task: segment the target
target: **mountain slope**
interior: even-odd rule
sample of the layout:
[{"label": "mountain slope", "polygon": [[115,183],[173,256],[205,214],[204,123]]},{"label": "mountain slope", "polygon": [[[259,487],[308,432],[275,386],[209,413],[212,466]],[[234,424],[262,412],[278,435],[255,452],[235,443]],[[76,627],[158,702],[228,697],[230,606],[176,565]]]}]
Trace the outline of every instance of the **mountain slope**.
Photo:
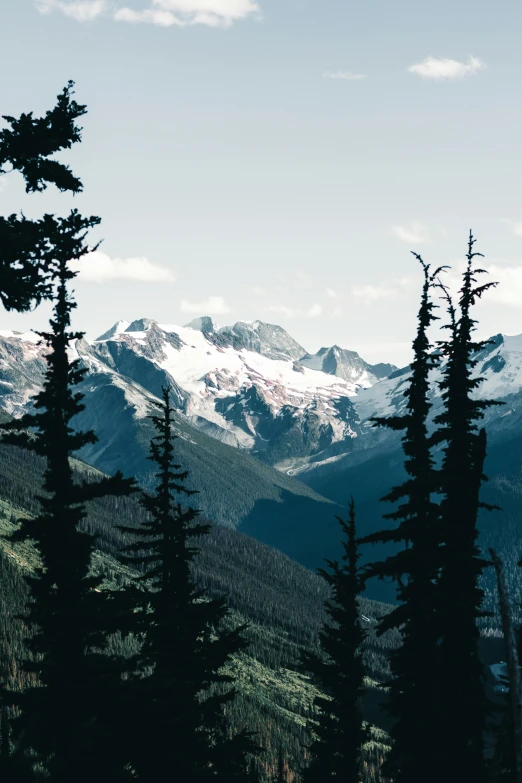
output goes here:
[{"label": "mountain slope", "polygon": [[[190,472],[191,486],[199,491],[193,503],[207,516],[224,525],[255,536],[260,540],[277,548],[310,567],[316,567],[322,558],[336,551],[337,532],[334,516],[340,508],[300,482],[207,435],[194,427],[181,415],[176,419],[177,447],[181,462]],[[151,485],[154,468],[147,458],[150,438],[153,433],[148,415],[156,399],[140,387],[119,374],[99,370],[90,373],[80,388],[86,395],[84,412],[76,418],[78,428],[94,428],[100,441],[81,450],[80,456],[88,463],[106,472],[112,473],[119,468],[127,475],[134,475],[145,488]]]},{"label": "mountain slope", "polygon": [[[327,593],[324,581],[278,552],[246,536],[221,526],[213,526],[211,535],[201,540],[201,556],[196,560],[195,575],[199,583],[213,594],[227,593],[234,623],[249,623],[250,649],[234,660],[233,670],[238,679],[239,696],[228,714],[234,728],[240,729],[247,725],[256,732],[267,751],[264,764],[273,769],[280,746],[294,771],[300,763],[307,738],[305,723],[316,691],[308,679],[295,671],[301,650],[315,648],[317,632],[324,618],[323,603]],[[43,461],[31,453],[0,445],[0,534],[10,533],[20,515],[31,516],[37,512]],[[124,541],[116,525],[137,525],[144,512],[133,498],[106,498],[90,504],[86,527],[98,536],[99,549],[95,554],[96,569],[105,575],[107,586],[117,587],[125,584],[130,575],[129,568],[119,563],[116,554]],[[38,560],[29,544],[13,544],[0,536],[0,621],[3,625],[5,639],[10,639],[11,672],[17,672],[15,661],[22,654],[21,626],[13,617],[22,610],[25,591],[19,569],[33,569]],[[390,607],[362,599],[361,614],[372,619],[366,657],[372,678],[381,679],[387,674],[386,646],[395,643],[393,635],[382,641],[374,633],[375,620],[388,611]],[[383,695],[369,684],[364,706],[368,719],[381,722],[383,717],[377,706]],[[376,732],[378,742],[367,745],[365,756],[369,765],[375,764],[382,754],[384,736]],[[83,478],[93,473],[93,469],[75,459],[72,467]],[[14,673],[10,685],[20,688],[21,682]]]},{"label": "mountain slope", "polygon": [[[324,557],[337,555],[337,536],[335,514],[341,509],[302,483],[249,456],[244,450],[233,448],[194,426],[190,419],[179,412],[177,425],[180,458],[191,474],[192,486],[201,492],[194,501],[208,517],[220,523],[254,535],[264,542],[279,548],[290,556],[313,568],[317,567]],[[167,344],[175,352],[180,338],[172,332],[163,333],[154,323],[136,322],[129,327],[144,328],[144,332],[122,332],[126,339],[106,341],[91,347],[84,339],[76,342],[73,355],[89,370],[79,389],[85,396],[85,409],[74,422],[79,428],[96,430],[99,443],[85,447],[80,456],[88,463],[108,473],[121,469],[127,475],[135,475],[144,487],[150,485],[153,468],[147,457],[152,428],[148,418],[163,385],[173,381],[170,375],[149,357],[162,356]],[[42,382],[45,365],[41,347],[36,344],[37,338],[31,334],[0,337],[0,378],[3,382],[0,395],[9,412],[18,415],[31,408],[30,395],[35,393]],[[181,408],[184,403],[184,391],[174,386],[173,391]],[[131,375],[141,378],[147,389],[135,381]],[[191,329],[191,339],[204,336]],[[137,347],[130,350],[127,345],[128,339]]]}]

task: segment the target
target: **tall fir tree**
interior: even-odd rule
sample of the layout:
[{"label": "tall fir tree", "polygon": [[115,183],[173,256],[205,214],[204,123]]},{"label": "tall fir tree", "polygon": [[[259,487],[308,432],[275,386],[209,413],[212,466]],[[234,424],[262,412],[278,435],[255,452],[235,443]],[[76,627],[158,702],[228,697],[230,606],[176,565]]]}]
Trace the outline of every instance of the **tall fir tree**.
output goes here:
[{"label": "tall fir tree", "polygon": [[[32,113],[24,113],[18,118],[7,116],[2,117],[10,126],[0,131],[0,176],[16,170],[21,173],[28,193],[46,190],[47,184],[54,184],[61,192],[78,193],[82,190],[82,183],[72,172],[69,167],[50,157],[81,140],[81,129],[75,122],[86,113],[86,107],[77,103],[73,98],[73,84],[71,80],[58,97],[56,106],[42,117],[35,118]],[[31,220],[22,215],[11,214],[7,217],[0,217],[0,301],[7,310],[27,311],[43,298],[49,298],[52,293],[50,273],[53,259],[52,248],[60,222],[50,215],[46,215],[40,220]]]},{"label": "tall fir tree", "polygon": [[393,488],[382,500],[399,505],[384,517],[398,524],[393,528],[377,532],[362,539],[360,543],[392,543],[400,547],[396,553],[389,556],[383,561],[366,566],[365,577],[392,578],[397,581],[397,607],[380,621],[378,632],[380,636],[391,628],[399,628],[403,643],[390,654],[391,677],[387,707],[395,721],[391,729],[392,747],[387,757],[385,772],[397,783],[440,782],[443,770],[437,757],[437,734],[440,726],[439,691],[436,674],[438,670],[438,629],[436,620],[437,586],[440,564],[439,508],[431,497],[438,486],[428,431],[428,418],[431,407],[429,373],[439,362],[430,342],[428,330],[436,319],[431,294],[442,268],[432,271],[420,256],[413,253],[422,266],[424,277],[417,332],[414,342],[410,381],[405,392],[406,408],[404,415],[374,420],[376,425],[403,432],[402,446],[405,457],[404,465],[408,477],[402,485]]},{"label": "tall fir tree", "polygon": [[475,258],[482,255],[474,250],[475,239],[470,231],[466,265],[459,294],[458,312],[449,301],[449,338],[441,343],[444,361],[440,388],[444,410],[434,419],[439,428],[435,434],[435,441],[444,443],[439,488],[441,495],[441,572],[438,584],[438,609],[441,620],[441,634],[439,654],[439,678],[440,698],[443,706],[439,748],[446,767],[445,780],[452,781],[472,780],[481,783],[487,779],[483,740],[488,708],[483,679],[483,668],[479,655],[479,633],[477,619],[484,614],[481,610],[483,592],[479,585],[480,576],[487,563],[481,556],[477,543],[477,519],[479,508],[484,505],[479,498],[481,484],[485,479],[483,468],[486,451],[486,433],[478,425],[492,401],[475,398],[474,394],[482,379],[473,375],[478,362],[477,355],[488,343],[472,340],[476,324],[471,313],[473,305],[494,283],[479,284],[479,276],[486,271],[475,267]]},{"label": "tall fir tree", "polygon": [[223,622],[227,620],[228,611],[225,598],[211,599],[194,583],[190,565],[199,552],[193,540],[209,533],[210,525],[197,523],[198,511],[182,505],[181,500],[195,494],[184,485],[188,474],[175,460],[175,434],[170,389],[166,386],[158,414],[150,416],[157,434],[152,438],[149,458],[157,467],[157,483],[153,494],[143,496],[142,503],[149,515],[139,528],[120,527],[121,531],[136,538],[124,548],[126,562],[141,570],[131,594],[133,607],[130,628],[142,641],[141,649],[134,662],[136,673],[132,682],[135,710],[132,717],[135,729],[131,760],[139,782],[152,783],[171,775],[182,781],[223,781],[244,780],[247,772],[247,754],[255,750],[248,732],[229,738],[223,724],[223,708],[235,695],[234,689],[224,687],[233,680],[224,670],[232,655],[248,646],[240,627],[224,631]]},{"label": "tall fir tree", "polygon": [[364,686],[364,668],[361,649],[365,636],[360,620],[358,597],[363,588],[358,565],[359,556],[356,539],[355,505],[352,499],[349,505],[349,516],[347,522],[337,517],[343,533],[343,551],[342,563],[326,560],[329,572],[322,568],[319,572],[331,587],[331,599],[326,602],[326,610],[331,622],[326,623],[319,635],[321,654],[305,653],[302,662],[304,669],[309,672],[326,695],[315,698],[318,715],[313,727],[315,738],[310,747],[311,762],[303,774],[303,783],[325,783],[329,780],[341,780],[345,783],[359,783],[361,771],[361,749],[367,737],[360,704]]},{"label": "tall fir tree", "polygon": [[83,218],[75,210],[68,218],[60,220],[56,233],[49,235],[49,271],[56,286],[55,303],[49,331],[39,333],[48,350],[46,355],[47,369],[42,390],[34,399],[35,412],[2,426],[4,442],[26,448],[45,458],[46,463],[40,513],[35,519],[23,519],[13,539],[33,541],[41,561],[34,573],[27,577],[30,593],[26,620],[32,632],[27,644],[32,656],[23,663],[31,682],[22,693],[11,693],[9,697],[22,713],[14,722],[15,743],[20,749],[34,752],[36,761],[54,783],[114,781],[124,774],[112,735],[117,718],[115,711],[122,685],[120,662],[104,653],[111,613],[106,594],[100,590],[101,577],[93,576],[91,569],[95,538],[81,529],[88,501],[108,495],[125,495],[133,490],[133,482],[119,474],[99,480],[76,482],[71,467],[70,457],[85,445],[97,442],[94,432],[75,431],[71,420],[84,409],[81,393],[74,389],[86,374],[78,360],[71,360],[72,344],[84,334],[70,331],[71,313],[76,306],[68,291],[68,284],[76,274],[68,266],[69,260],[83,257],[90,250],[85,243],[87,229],[99,223],[99,217]]}]

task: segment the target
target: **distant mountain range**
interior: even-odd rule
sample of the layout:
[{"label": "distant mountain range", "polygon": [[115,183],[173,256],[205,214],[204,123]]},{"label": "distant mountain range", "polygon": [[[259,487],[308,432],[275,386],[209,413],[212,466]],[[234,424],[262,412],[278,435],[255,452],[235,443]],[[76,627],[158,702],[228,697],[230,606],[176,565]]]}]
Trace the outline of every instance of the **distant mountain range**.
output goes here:
[{"label": "distant mountain range", "polygon": [[[93,342],[77,340],[73,353],[89,371],[82,385],[86,407],[77,424],[95,429],[100,443],[85,448],[80,457],[108,473],[120,468],[148,486],[152,470],[146,456],[151,429],[148,417],[163,385],[169,382],[178,409],[179,457],[190,470],[192,485],[201,491],[197,502],[211,519],[248,533],[312,567],[336,552],[337,530],[334,517],[353,493],[359,506],[359,526],[363,533],[383,524],[379,498],[403,476],[399,434],[371,426],[371,417],[401,413],[410,369],[386,364],[369,365],[356,352],[335,346],[322,348],[315,354],[308,353],[281,327],[255,320],[218,328],[210,317],[201,317],[184,326],[160,324],[151,319],[120,321]],[[477,393],[506,403],[487,410],[486,420],[490,447],[486,468],[491,480],[485,492],[506,508],[504,516],[490,514],[481,524],[491,540],[514,541],[522,527],[522,516],[515,501],[522,491],[522,337],[495,336],[479,356],[477,374],[486,378]],[[0,331],[0,406],[15,417],[30,409],[32,397],[41,385],[46,362],[36,334]],[[434,371],[434,414],[440,404]],[[509,546],[512,559],[520,554]]]},{"label": "distant mountain range", "polygon": [[[201,317],[186,326],[161,325],[151,319],[118,322],[94,342],[77,341],[76,350],[91,374],[105,373],[111,380],[111,384],[134,398],[136,418],[147,414],[146,393],[139,402],[136,386],[157,397],[163,384],[171,383],[178,409],[192,426],[216,439],[244,450],[279,468],[293,470],[301,461],[325,459],[354,442],[360,433],[353,400],[361,390],[370,387],[396,370],[393,365],[369,365],[355,353],[338,347],[323,348],[314,355],[308,353],[281,327],[261,322],[238,322],[234,326],[218,329],[210,317]],[[7,413],[17,416],[27,409],[30,397],[41,381],[43,367],[42,350],[35,335],[0,331],[0,400]]]}]

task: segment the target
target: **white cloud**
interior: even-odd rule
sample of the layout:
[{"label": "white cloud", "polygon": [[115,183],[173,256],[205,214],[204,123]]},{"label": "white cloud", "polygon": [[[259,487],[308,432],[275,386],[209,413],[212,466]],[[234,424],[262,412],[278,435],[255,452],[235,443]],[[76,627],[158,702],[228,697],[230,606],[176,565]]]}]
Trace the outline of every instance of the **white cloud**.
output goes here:
[{"label": "white cloud", "polygon": [[161,26],[184,26],[200,24],[216,27],[228,27],[234,23],[248,17],[260,15],[260,8],[257,0],[152,0],[152,7],[136,10],[124,7],[116,11],[114,15],[114,20],[135,23],[146,22]]},{"label": "white cloud", "polygon": [[170,12],[166,11],[151,9],[146,9],[139,11],[127,8],[118,9],[114,14],[114,20],[132,23],[138,23],[142,22],[149,23],[159,26],[165,27],[176,26],[181,26],[181,21]]},{"label": "white cloud", "polygon": [[164,27],[176,26],[181,27],[199,24],[216,27],[228,27],[237,21],[253,16],[260,17],[260,9],[258,0],[152,0],[142,8],[117,7],[117,0],[35,0],[36,9],[42,14],[57,12],[81,22],[91,21],[103,15],[111,14],[115,21],[131,23],[148,23]]},{"label": "white cloud", "polygon": [[300,271],[296,273],[294,283],[297,287],[306,288],[312,288],[314,285],[314,279],[309,273]]},{"label": "white cloud", "polygon": [[305,313],[306,317],[313,318],[318,316],[322,314],[322,307],[318,304],[313,304]]},{"label": "white cloud", "polygon": [[72,269],[79,270],[79,280],[86,282],[104,282],[112,280],[127,280],[143,282],[175,282],[175,276],[170,270],[153,263],[144,257],[126,258],[113,258],[96,250],[78,261],[71,262]]},{"label": "white cloud", "polygon": [[486,264],[489,274],[485,276],[484,282],[492,281],[498,282],[498,286],[488,291],[485,303],[490,302],[496,302],[522,308],[522,265],[516,266],[502,266],[495,264]]},{"label": "white cloud", "polygon": [[485,64],[479,59],[470,55],[467,62],[461,62],[453,59],[428,57],[421,62],[413,65],[408,68],[409,72],[417,75],[425,79],[439,80],[450,79],[459,79],[477,72],[485,67]]},{"label": "white cloud", "polygon": [[370,305],[378,301],[394,299],[397,295],[397,290],[393,288],[385,286],[376,286],[365,284],[352,286],[351,292],[353,297],[366,305]]},{"label": "white cloud", "polygon": [[181,303],[181,310],[183,313],[187,313],[199,315],[216,315],[230,313],[230,309],[222,296],[209,296],[207,299],[196,302],[190,302],[184,299]]},{"label": "white cloud", "polygon": [[54,11],[57,11],[80,22],[92,21],[101,16],[107,11],[108,7],[106,0],[36,0],[35,4],[38,11],[42,14],[48,14]]},{"label": "white cloud", "polygon": [[332,72],[328,71],[323,73],[323,78],[335,80],[340,80],[357,81],[362,80],[366,78],[366,74],[358,74],[347,71],[337,70],[339,71]]},{"label": "white cloud", "polygon": [[396,225],[392,227],[392,233],[399,239],[405,242],[419,244],[427,244],[431,243],[431,237],[427,225],[421,222],[415,222],[415,221],[406,226],[400,226]]},{"label": "white cloud", "polygon": [[326,292],[332,299],[336,299],[338,298],[338,294],[332,289],[327,287]]},{"label": "white cloud", "polygon": [[505,218],[500,221],[510,226],[512,230],[514,235],[518,237],[522,237],[522,221],[513,221],[509,219]]}]

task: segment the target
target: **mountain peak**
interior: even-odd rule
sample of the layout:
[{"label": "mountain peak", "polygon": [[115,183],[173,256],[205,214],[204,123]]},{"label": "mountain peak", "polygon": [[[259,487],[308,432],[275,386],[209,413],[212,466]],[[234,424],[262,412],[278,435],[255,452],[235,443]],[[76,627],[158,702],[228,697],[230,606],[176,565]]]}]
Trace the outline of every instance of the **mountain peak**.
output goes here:
[{"label": "mountain peak", "polygon": [[220,331],[231,343],[236,350],[244,349],[256,352],[271,359],[288,360],[288,359],[297,360],[306,353],[305,349],[300,345],[280,326],[256,320],[257,321],[238,321],[232,326],[223,327]]},{"label": "mountain peak", "polygon": [[154,319],[146,318],[142,318],[133,321],[129,325],[125,330],[127,332],[143,332],[148,331],[152,327],[157,325],[157,323]]},{"label": "mountain peak", "polygon": [[220,329],[212,317],[208,316],[202,316],[192,320],[189,324],[185,324],[184,328],[190,328],[199,331],[203,333],[215,333]]},{"label": "mountain peak", "polygon": [[129,326],[129,322],[125,320],[119,320],[108,330],[96,339],[95,342],[99,342],[108,340],[127,330]]},{"label": "mountain peak", "polygon": [[337,376],[349,382],[360,382],[364,385],[372,385],[376,380],[387,377],[397,369],[394,365],[384,364],[370,365],[361,358],[357,352],[336,345],[329,347],[321,347],[315,355],[307,354],[301,358],[300,363],[309,368]]}]

